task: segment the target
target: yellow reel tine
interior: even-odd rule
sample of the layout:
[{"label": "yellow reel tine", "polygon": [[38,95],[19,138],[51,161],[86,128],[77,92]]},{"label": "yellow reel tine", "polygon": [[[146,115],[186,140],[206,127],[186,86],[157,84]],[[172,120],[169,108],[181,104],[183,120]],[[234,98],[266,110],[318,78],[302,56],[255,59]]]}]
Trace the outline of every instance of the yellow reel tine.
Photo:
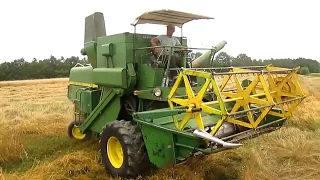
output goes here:
[{"label": "yellow reel tine", "polygon": [[[186,108],[187,114],[180,124],[176,124],[178,129],[183,130],[184,126],[192,119],[194,118],[199,129],[205,129],[200,111],[192,112],[192,108],[199,109],[204,113],[221,116],[215,127],[211,132],[212,136],[216,133],[223,122],[227,121],[236,125],[248,128],[257,128],[266,116],[271,115],[282,117],[288,117],[301,101],[305,97],[296,74],[296,69],[279,68],[268,65],[269,66],[257,67],[229,68],[229,72],[215,72],[217,68],[210,68],[184,69],[181,71],[177,80],[169,94],[170,107],[172,108],[172,102],[178,103]],[[200,89],[198,86],[198,92],[194,92],[195,88],[191,87],[188,76],[194,76],[204,78],[204,84]],[[179,99],[174,96],[175,91],[179,88],[180,81],[184,81],[187,99]],[[205,103],[203,99],[207,93],[208,89],[212,90],[217,99]],[[278,106],[280,106],[281,111],[273,110]],[[218,76],[223,76],[219,82],[216,80]],[[283,78],[276,78],[280,74],[285,75]],[[227,90],[230,85],[236,88]],[[249,80],[246,86],[244,80]],[[240,115],[240,120],[236,117]],[[288,104],[288,108],[284,107]],[[228,110],[226,105],[228,105]]]}]

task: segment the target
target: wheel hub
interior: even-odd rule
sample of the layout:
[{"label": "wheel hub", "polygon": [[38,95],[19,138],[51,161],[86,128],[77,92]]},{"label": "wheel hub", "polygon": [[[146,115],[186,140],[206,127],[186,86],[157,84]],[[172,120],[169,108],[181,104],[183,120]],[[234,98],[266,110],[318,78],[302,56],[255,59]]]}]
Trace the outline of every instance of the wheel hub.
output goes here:
[{"label": "wheel hub", "polygon": [[194,97],[190,99],[189,99],[187,103],[188,105],[188,107],[199,108],[201,107],[202,100],[197,98],[198,97]]},{"label": "wheel hub", "polygon": [[116,137],[110,137],[107,143],[107,154],[111,164],[116,168],[120,168],[122,166],[123,162],[123,152],[122,147],[119,141]]},{"label": "wheel hub", "polygon": [[82,133],[81,132],[79,127],[74,127],[72,130],[72,135],[77,139],[81,139],[85,138],[86,135]]}]

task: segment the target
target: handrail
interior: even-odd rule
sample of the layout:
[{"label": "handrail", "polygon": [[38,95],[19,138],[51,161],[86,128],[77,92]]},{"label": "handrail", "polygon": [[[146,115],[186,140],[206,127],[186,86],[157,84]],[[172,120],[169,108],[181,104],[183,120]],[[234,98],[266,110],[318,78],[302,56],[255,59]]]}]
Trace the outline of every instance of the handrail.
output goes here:
[{"label": "handrail", "polygon": [[78,67],[79,64],[81,67],[84,67],[84,65],[80,63],[76,63],[74,66],[74,67]]},{"label": "handrail", "polygon": [[215,48],[200,48],[194,47],[178,46],[174,46],[165,45],[161,46],[149,46],[140,48],[136,48],[133,50],[143,50],[147,49],[160,48],[170,47],[173,48],[184,48],[185,50],[187,49],[202,50],[212,50]]}]

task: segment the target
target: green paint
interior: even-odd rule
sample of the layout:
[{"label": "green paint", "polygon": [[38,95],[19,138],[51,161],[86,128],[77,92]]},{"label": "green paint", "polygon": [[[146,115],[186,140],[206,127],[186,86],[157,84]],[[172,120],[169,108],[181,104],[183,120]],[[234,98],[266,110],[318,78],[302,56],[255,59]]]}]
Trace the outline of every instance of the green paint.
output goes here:
[{"label": "green paint", "polygon": [[96,68],[97,66],[97,49],[96,51],[97,42],[98,38],[106,35],[105,24],[104,18],[103,14],[99,12],[95,12],[85,18],[85,28],[84,45],[84,49],[82,49],[81,53],[88,56],[88,59],[92,66],[92,67]]},{"label": "green paint", "polygon": [[[175,143],[174,150],[176,155],[176,159],[179,160],[184,160],[190,157],[190,153],[195,152],[194,148],[198,148],[199,144],[203,142],[200,139],[196,138],[191,138],[186,136],[182,136],[177,134],[174,134],[174,145]],[[185,146],[180,146],[183,145]]]},{"label": "green paint", "polygon": [[146,64],[140,64],[137,66],[138,70],[138,74],[139,79],[143,79],[143,81],[139,81],[136,86],[140,89],[158,87],[156,86],[161,86],[163,74],[164,74],[164,69],[162,68],[154,68]]},{"label": "green paint", "polygon": [[107,44],[103,44],[101,47],[102,55],[107,57],[108,56],[112,56],[113,54],[113,44],[111,43]]},{"label": "green paint", "polygon": [[111,87],[118,88],[126,88],[127,86],[126,72],[124,68],[95,68],[93,71],[93,82],[98,85]]},{"label": "green paint", "polygon": [[85,113],[88,114],[90,114],[97,105],[99,101],[100,95],[100,91],[86,90],[84,90],[81,95],[79,92],[79,98],[81,103],[80,106],[80,110]]},{"label": "green paint", "polygon": [[157,125],[153,123],[148,123],[148,122],[135,119],[138,123],[138,125],[142,131],[144,140],[145,141],[148,154],[150,161],[158,167],[161,168],[170,166],[176,164],[177,160],[181,160],[190,156],[190,153],[194,151],[194,148],[189,148],[175,145],[181,143],[189,147],[197,147],[196,145],[200,143],[200,139],[195,137],[189,132],[181,132],[171,129],[166,128],[162,126]]},{"label": "green paint", "polygon": [[92,84],[93,82],[93,68],[90,66],[86,66],[84,67],[75,67],[71,68],[70,72],[69,81],[72,82],[78,82]]},{"label": "green paint", "polygon": [[135,86],[137,81],[137,77],[135,76],[137,76],[135,71],[135,67],[134,67],[133,63],[127,63],[128,82],[127,87],[128,87],[127,90],[128,93],[132,93],[132,92],[135,88]]},{"label": "green paint", "polygon": [[89,87],[80,86],[76,85],[69,85],[68,88],[68,93],[67,95],[69,99],[75,103],[76,107],[80,109],[83,115],[87,116],[86,115],[92,112],[92,111],[98,103],[99,101],[100,95],[100,91]]},{"label": "green paint", "polygon": [[[98,88],[85,87],[85,85],[68,85],[68,96],[87,118],[80,128],[82,132],[90,130],[96,133],[100,133],[103,126],[116,120],[120,117],[125,117],[122,113],[126,113],[124,106],[127,100],[135,101],[131,104],[136,104],[137,108],[140,112],[134,113],[133,120],[140,127],[147,150],[150,161],[159,167],[164,167],[175,164],[180,160],[184,160],[189,157],[192,153],[199,151],[207,153],[212,153],[224,150],[223,148],[215,149],[211,149],[203,146],[203,140],[192,135],[192,130],[198,128],[194,118],[190,119],[183,131],[178,131],[175,126],[172,117],[176,114],[180,122],[185,115],[186,110],[177,108],[172,110],[168,107],[167,98],[172,87],[161,87],[163,76],[166,68],[156,68],[151,65],[150,61],[153,56],[148,49],[144,48],[152,46],[150,42],[151,38],[157,36],[150,34],[134,34],[129,32],[105,36],[104,21],[99,13],[86,18],[85,41],[82,54],[88,56],[91,66],[81,67],[73,67],[70,72],[69,82],[92,84],[98,85]],[[202,112],[202,119],[205,127],[214,126],[222,116],[218,115],[207,115]],[[217,104],[211,106],[217,109],[227,110],[230,111],[233,106],[234,102]],[[183,81],[175,94],[177,96],[185,96],[186,94]],[[193,88],[197,93],[201,89],[204,79],[198,77],[198,86]],[[261,123],[266,123],[279,119],[279,117],[269,116]],[[159,88],[162,92],[160,97],[156,97],[153,92],[154,88]],[[183,44],[187,46],[187,40],[183,38]],[[248,82],[244,81],[243,83],[244,87]],[[213,89],[217,93],[219,89]],[[217,49],[221,48],[223,46],[218,46]],[[138,91],[137,95],[133,94]]]},{"label": "green paint", "polygon": [[120,102],[120,98],[113,89],[106,89],[101,100],[94,110],[93,111],[87,118],[85,122],[80,126],[81,131],[84,132],[89,128],[92,132],[100,133],[104,125],[117,119],[121,107]]},{"label": "green paint", "polygon": [[181,109],[172,109],[174,110],[168,109],[156,109],[158,110],[146,111],[135,113],[133,115],[134,118],[138,118],[143,119],[150,120],[150,121],[155,118],[155,119],[165,117],[176,115],[180,114],[185,112],[187,110]]},{"label": "green paint", "polygon": [[[198,128],[194,119],[191,119],[187,125],[190,128],[187,128],[183,131],[179,131],[175,128],[171,117],[164,117],[151,121],[144,119],[133,118],[141,129],[144,139],[150,160],[154,164],[158,167],[162,168],[173,165],[179,160],[184,160],[189,157],[192,153],[199,152],[203,152],[207,154],[223,151],[229,149],[223,148],[213,148],[204,146],[204,142],[203,140],[192,135],[192,129]],[[220,117],[216,115],[212,116],[203,116],[204,126],[210,126],[208,125],[214,126]],[[281,118],[274,116],[268,115],[264,123],[263,124],[281,119]],[[274,127],[280,126],[283,124],[275,124]],[[183,114],[179,114],[178,116],[183,116]]]},{"label": "green paint", "polygon": [[91,65],[93,68],[97,67],[97,62],[96,58],[97,60],[96,47],[96,42],[94,41],[90,42],[89,42],[84,45],[84,48],[82,53],[83,55],[87,55],[88,59],[91,64]]},{"label": "green paint", "polygon": [[174,165],[176,160],[175,155],[173,137],[173,133],[168,132],[153,126],[145,126],[144,125],[140,126],[141,131],[142,129],[144,141],[145,142],[150,162],[154,164],[159,167],[165,167],[170,165]]}]

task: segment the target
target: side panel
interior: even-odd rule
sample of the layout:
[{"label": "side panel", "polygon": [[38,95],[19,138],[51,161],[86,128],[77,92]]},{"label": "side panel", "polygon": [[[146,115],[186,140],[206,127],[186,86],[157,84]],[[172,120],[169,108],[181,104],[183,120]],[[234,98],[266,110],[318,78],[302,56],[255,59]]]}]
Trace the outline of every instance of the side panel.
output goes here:
[{"label": "side panel", "polygon": [[83,92],[86,88],[85,86],[71,85],[73,84],[69,85],[68,86],[68,91],[67,96],[69,100],[74,101],[72,100],[77,100],[77,96],[78,97],[80,96],[76,94]]},{"label": "side panel", "polygon": [[99,103],[100,97],[100,90],[97,90],[89,87],[74,85],[69,85],[68,88],[68,98],[75,103],[77,108],[79,108],[82,112],[86,114],[90,114],[97,105]]},{"label": "side panel", "polygon": [[99,103],[88,117],[86,121],[82,124],[80,126],[81,131],[84,132],[88,129],[89,129],[96,133],[100,133],[101,132],[104,125],[117,119],[121,108],[120,96],[118,94],[117,95],[115,90],[111,89],[106,89],[103,93],[103,97]]},{"label": "side panel", "polygon": [[97,67],[102,68],[100,67],[117,68],[122,68],[126,69],[127,56],[126,37],[127,34],[122,34],[114,35],[102,37],[98,39],[97,48]]},{"label": "side panel", "polygon": [[198,146],[199,146],[199,140],[193,137],[192,138],[188,136],[184,136],[176,134],[174,134],[175,147],[176,159],[182,161],[186,159],[195,151],[197,151],[193,149],[195,148]]},{"label": "side panel", "polygon": [[92,85],[93,83],[92,75],[93,71],[93,68],[90,66],[87,66],[83,67],[75,67],[71,68],[70,72],[69,81],[72,84],[77,84],[81,85],[81,83],[87,85]]},{"label": "side panel", "polygon": [[82,86],[74,85],[68,85],[68,89],[67,96],[70,101],[74,102],[76,107],[79,108],[80,108],[80,98],[79,100],[80,95],[84,90],[85,92],[86,87]]},{"label": "side panel", "polygon": [[[100,74],[95,77],[106,86],[118,88],[123,88],[126,90],[125,93],[130,93],[133,89],[136,83],[136,75],[133,62],[133,52],[132,43],[128,43],[127,40],[130,33],[121,33],[123,34],[118,34],[99,38],[97,48],[98,53],[97,54],[97,60],[98,68],[109,68],[111,69],[118,68],[118,70],[123,69],[123,73],[122,71],[121,74],[114,74],[110,72],[108,73],[100,73],[102,71],[99,71]],[[100,81],[100,80],[104,78],[104,80]]]},{"label": "side panel", "polygon": [[144,89],[151,88],[159,86],[161,86],[164,69],[162,68],[153,68],[145,64],[139,64],[138,67],[138,76],[140,81],[138,81],[138,89]]},{"label": "side panel", "polygon": [[139,121],[138,124],[142,132],[148,155],[150,162],[160,168],[163,168],[174,165],[180,160],[184,160],[190,156],[199,143],[198,144],[199,139],[194,137],[190,134],[182,133],[164,128],[160,126],[146,122]]},{"label": "side panel", "polygon": [[100,91],[98,90],[85,90],[81,95],[81,97],[77,97],[80,99],[80,110],[85,113],[88,114],[90,114],[97,105],[99,101],[100,95]]},{"label": "side panel", "polygon": [[160,168],[170,166],[175,164],[176,162],[175,154],[174,149],[173,134],[165,131],[161,129],[152,127],[152,126],[151,126],[144,125],[140,126],[143,136],[148,155],[150,162]]},{"label": "side panel", "polygon": [[118,117],[121,107],[120,97],[116,96],[118,97],[113,98],[108,104],[102,111],[100,115],[92,122],[89,128],[90,130],[94,132],[99,133],[101,132],[103,127],[107,124],[110,123],[118,118]]},{"label": "side panel", "polygon": [[98,85],[105,86],[107,86],[115,88],[127,88],[126,73],[125,69],[121,68],[95,68],[93,71],[93,82]]}]

